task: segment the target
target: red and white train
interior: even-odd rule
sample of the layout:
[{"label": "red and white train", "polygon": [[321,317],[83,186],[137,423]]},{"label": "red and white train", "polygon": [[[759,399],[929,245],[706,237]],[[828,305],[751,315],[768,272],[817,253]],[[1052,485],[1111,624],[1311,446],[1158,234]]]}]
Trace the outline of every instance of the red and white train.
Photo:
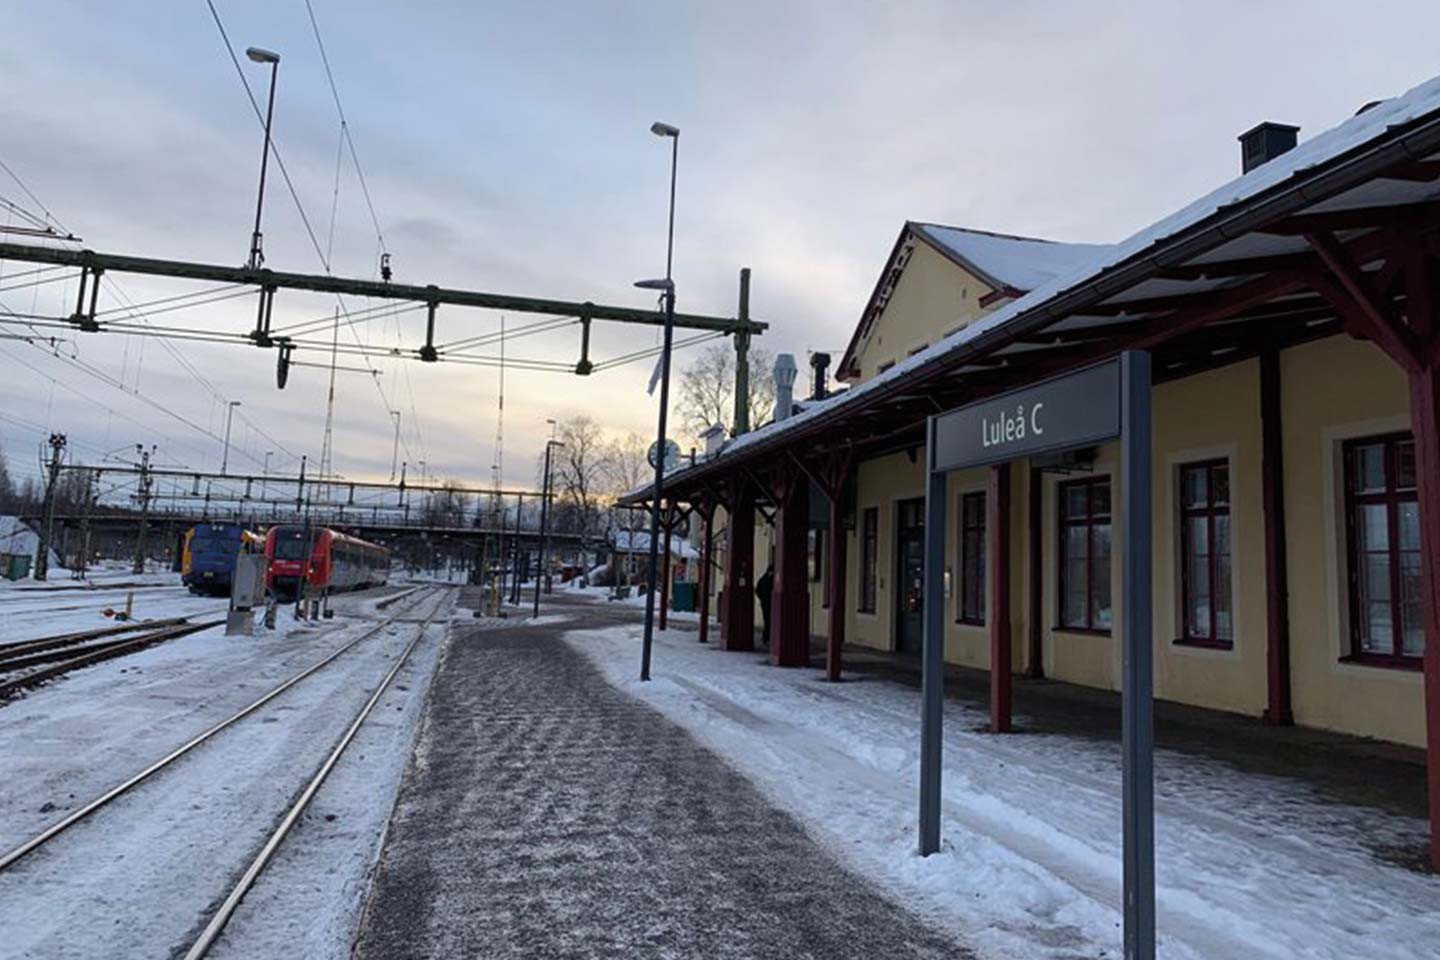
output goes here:
[{"label": "red and white train", "polygon": [[[266,587],[281,602],[294,601],[298,596],[303,575],[307,581],[306,593],[309,597],[385,584],[388,575],[390,553],[386,548],[327,528],[307,528],[301,525],[277,525],[269,530],[265,537]],[[308,576],[304,572],[308,552]],[[311,543],[307,551],[307,533]]]}]

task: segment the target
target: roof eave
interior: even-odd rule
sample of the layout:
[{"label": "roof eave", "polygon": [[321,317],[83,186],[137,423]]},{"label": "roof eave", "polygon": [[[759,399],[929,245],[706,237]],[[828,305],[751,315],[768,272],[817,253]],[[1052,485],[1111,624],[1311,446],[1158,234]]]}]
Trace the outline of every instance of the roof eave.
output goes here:
[{"label": "roof eave", "polygon": [[[1434,112],[1388,129],[1375,138],[1319,162],[1258,193],[1223,207],[1119,262],[1102,268],[1099,273],[1038,303],[953,350],[924,359],[904,377],[879,386],[861,399],[866,403],[878,403],[915,388],[916,382],[948,367],[957,367],[1101,302],[1223,244],[1354,187],[1403,161],[1422,159],[1440,150],[1440,112]],[[794,429],[775,430],[775,434],[686,470],[685,482],[695,482],[765,454],[781,444],[803,439],[823,429],[851,405],[840,403]]]}]

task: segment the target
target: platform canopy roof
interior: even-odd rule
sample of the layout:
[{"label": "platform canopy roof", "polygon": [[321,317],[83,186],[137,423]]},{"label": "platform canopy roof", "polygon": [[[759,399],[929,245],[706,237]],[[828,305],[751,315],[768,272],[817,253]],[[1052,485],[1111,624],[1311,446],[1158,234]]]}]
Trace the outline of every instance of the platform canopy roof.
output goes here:
[{"label": "platform canopy roof", "polygon": [[[1152,350],[1156,381],[1180,378],[1280,348],[1344,332],[1373,337],[1387,348],[1385,325],[1373,323],[1375,310],[1392,309],[1401,272],[1396,249],[1440,250],[1440,82],[1439,76],[1391,99],[1368,105],[1354,116],[1203,196],[880,374],[782,421],[734,439],[711,458],[667,477],[667,492],[681,499],[716,493],[741,467],[754,475],[778,456],[813,458],[842,449],[866,456],[918,445],[925,416],[1134,349]],[[648,487],[628,499],[644,501]]]}]

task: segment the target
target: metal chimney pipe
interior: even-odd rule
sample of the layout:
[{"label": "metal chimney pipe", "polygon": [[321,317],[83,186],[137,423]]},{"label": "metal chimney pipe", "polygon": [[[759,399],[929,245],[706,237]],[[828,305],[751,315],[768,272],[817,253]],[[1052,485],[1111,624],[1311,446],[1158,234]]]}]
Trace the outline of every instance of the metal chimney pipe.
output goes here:
[{"label": "metal chimney pipe", "polygon": [[824,400],[828,394],[827,372],[831,359],[829,352],[813,352],[810,358],[810,363],[812,370],[812,387],[810,400]]},{"label": "metal chimney pipe", "polygon": [[793,412],[794,404],[794,383],[798,372],[794,355],[787,353],[781,353],[776,357],[774,365],[775,399],[774,421],[779,422],[789,418]]}]

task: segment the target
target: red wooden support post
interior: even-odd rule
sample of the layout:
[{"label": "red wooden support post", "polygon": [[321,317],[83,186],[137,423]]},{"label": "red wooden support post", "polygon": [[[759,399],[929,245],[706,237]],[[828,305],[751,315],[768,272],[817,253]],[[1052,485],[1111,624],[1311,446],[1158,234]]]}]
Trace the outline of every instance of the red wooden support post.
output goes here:
[{"label": "red wooden support post", "polygon": [[839,490],[830,498],[829,519],[830,540],[828,548],[829,582],[829,609],[826,660],[826,678],[833,682],[841,680],[842,666],[842,650],[845,638],[845,624],[847,609],[846,532],[843,528],[843,498]]},{"label": "red wooden support post", "polygon": [[1028,561],[1027,632],[1029,644],[1027,675],[1033,679],[1042,679],[1044,675],[1043,654],[1043,592],[1044,588],[1043,575],[1043,472],[1036,467],[1029,470],[1028,511]]},{"label": "red wooden support post", "polygon": [[1428,806],[1431,832],[1430,851],[1432,866],[1440,870],[1440,368],[1433,363],[1410,376],[1412,430],[1415,438],[1417,487],[1421,540],[1421,588],[1424,610],[1426,645],[1423,680],[1426,724]]},{"label": "red wooden support post", "polygon": [[809,661],[808,535],[809,517],[809,478],[793,465],[783,461],[777,467],[774,485],[777,498],[774,524],[776,551],[769,645],[771,662],[778,666],[807,666]]},{"label": "red wooden support post", "polygon": [[[661,572],[660,570],[658,629],[662,631],[667,630],[667,615],[670,593],[672,533],[674,522],[674,505],[664,509],[660,533],[663,538],[661,546]],[[652,590],[657,588],[652,585]]]},{"label": "red wooden support post", "polygon": [[1411,329],[1425,345],[1423,364],[1409,375],[1412,432],[1414,437],[1420,530],[1421,586],[1426,642],[1423,679],[1427,759],[1427,779],[1431,865],[1440,870],[1440,358],[1435,357],[1435,346],[1440,343],[1440,319],[1436,315],[1433,279],[1427,259],[1414,256],[1407,271],[1407,309]]},{"label": "red wooden support post", "polygon": [[1270,350],[1260,355],[1260,402],[1262,425],[1262,479],[1265,543],[1267,614],[1267,706],[1263,718],[1271,725],[1293,725],[1290,667],[1290,634],[1288,612],[1288,578],[1284,503],[1283,436],[1281,418],[1281,377],[1279,352]]},{"label": "red wooden support post", "polygon": [[713,572],[713,522],[715,506],[712,502],[705,502],[700,509],[704,524],[702,540],[703,555],[701,556],[699,614],[700,618],[699,633],[699,643],[708,643],[708,636],[710,609],[710,594]]},{"label": "red wooden support post", "polygon": [[991,608],[989,612],[990,634],[990,693],[991,731],[997,733],[1011,732],[1012,726],[1013,677],[1012,638],[1010,604],[1010,464],[1002,463],[991,468],[987,524],[990,531],[992,570]]},{"label": "red wooden support post", "polygon": [[755,513],[754,492],[746,479],[738,474],[731,478],[727,522],[727,563],[725,574],[721,639],[723,650],[754,651],[755,598],[754,593],[754,549]]}]

